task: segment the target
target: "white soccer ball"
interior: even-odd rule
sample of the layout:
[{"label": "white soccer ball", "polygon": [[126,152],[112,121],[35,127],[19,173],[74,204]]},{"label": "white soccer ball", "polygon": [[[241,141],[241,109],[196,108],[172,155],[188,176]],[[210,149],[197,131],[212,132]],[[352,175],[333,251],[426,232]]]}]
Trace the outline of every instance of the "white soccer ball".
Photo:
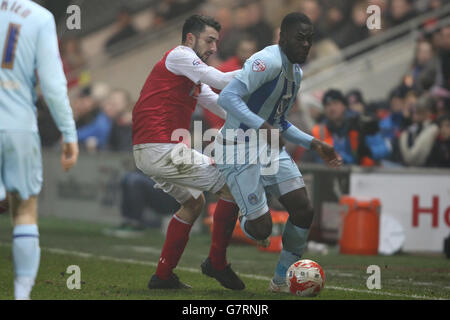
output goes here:
[{"label": "white soccer ball", "polygon": [[306,259],[300,260],[291,265],[287,271],[286,277],[286,281],[289,288],[290,293],[298,296],[307,297],[313,297],[318,295],[324,286],[325,280],[325,276],[322,267],[317,263],[311,260]]}]

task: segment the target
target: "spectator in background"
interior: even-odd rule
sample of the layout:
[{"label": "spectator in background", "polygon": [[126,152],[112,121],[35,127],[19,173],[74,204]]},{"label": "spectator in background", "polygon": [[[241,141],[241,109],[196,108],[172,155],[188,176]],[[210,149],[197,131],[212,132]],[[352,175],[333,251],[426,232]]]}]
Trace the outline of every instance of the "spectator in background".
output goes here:
[{"label": "spectator in background", "polygon": [[[326,13],[325,20],[325,29],[327,34],[335,43],[339,43],[343,40],[339,39],[342,35],[339,30],[344,27],[348,21],[341,3],[340,2],[336,2],[331,4]],[[347,38],[350,35],[346,35]]]},{"label": "spectator in background", "polygon": [[375,165],[370,147],[366,143],[365,137],[376,133],[377,127],[370,123],[366,124],[361,122],[359,117],[353,113],[348,111],[347,106],[347,101],[340,90],[330,89],[324,94],[322,103],[324,107],[324,112],[325,118],[324,122],[318,124],[313,127],[312,133],[315,138],[323,140],[334,147],[337,152],[341,155],[344,164],[353,164],[365,166],[371,166]]},{"label": "spectator in background", "polygon": [[415,56],[410,69],[410,73],[412,78],[412,86],[417,88],[418,91],[421,92],[427,91],[434,85],[436,81],[438,64],[438,60],[435,54],[434,49],[431,43],[424,39],[419,39],[416,45]]},{"label": "spectator in background", "polygon": [[108,149],[112,151],[125,151],[132,152],[132,109],[134,104],[131,103],[131,99],[128,93],[124,92],[126,96],[126,100],[128,101],[128,105],[123,112],[119,112],[117,116],[114,120],[111,130],[108,143]]},{"label": "spectator in background", "polygon": [[178,210],[180,206],[174,198],[160,189],[155,188],[155,182],[141,172],[137,170],[126,173],[122,179],[120,185],[122,195],[121,200],[120,210],[122,222],[118,227],[106,229],[105,234],[113,236],[127,238],[139,236],[146,227],[155,226],[155,222],[148,221],[145,216],[145,211],[149,210],[153,213],[170,216]]},{"label": "spectator in background", "polygon": [[84,126],[90,123],[94,120],[98,113],[100,109],[100,105],[99,103],[92,94],[92,89],[90,85],[86,87],[82,88],[76,98],[71,103],[73,110],[74,118],[76,122],[76,127],[79,128]]},{"label": "spectator in background", "polygon": [[430,153],[426,161],[426,166],[431,167],[435,167],[450,168],[450,114],[445,114],[439,118],[437,122],[439,127],[439,132],[434,143]]},{"label": "spectator in background", "polygon": [[351,11],[350,21],[339,31],[342,33],[341,39],[336,43],[340,48],[344,48],[351,45],[368,38],[369,34],[369,31],[366,24],[367,16],[366,9],[367,11],[367,2],[364,0],[360,0],[355,3]]},{"label": "spectator in background", "polygon": [[392,152],[392,145],[389,139],[385,138],[380,130],[376,111],[373,106],[367,104],[360,90],[354,89],[347,93],[346,98],[348,105],[349,112],[353,112],[366,127],[372,126],[371,127],[372,134],[365,134],[364,138],[365,140],[365,144],[369,147],[373,160],[380,161],[389,158]]},{"label": "spectator in background", "polygon": [[246,31],[257,40],[257,51],[261,50],[267,46],[271,45],[272,43],[273,28],[264,18],[263,12],[263,8],[261,2],[257,0],[254,0],[248,3],[248,9],[249,17],[248,15],[249,22],[249,26]]},{"label": "spectator in background", "polygon": [[383,116],[380,122],[380,129],[383,136],[388,139],[393,143],[395,139],[399,137],[401,132],[408,127],[411,123],[410,114],[406,110],[405,98],[406,94],[406,88],[403,86],[398,86],[392,90],[389,96],[389,109],[387,114]]},{"label": "spectator in background", "polygon": [[388,22],[391,27],[396,26],[405,22],[410,19],[414,18],[417,14],[414,8],[412,0],[391,0],[389,4],[388,11]]},{"label": "spectator in background", "polygon": [[210,56],[208,60],[208,64],[216,68],[221,64],[225,57],[233,56],[233,52],[229,52],[230,49],[223,45],[223,40],[226,44],[228,38],[232,36],[233,28],[233,17],[231,9],[227,6],[223,6],[218,8],[215,12],[215,19],[219,22],[222,27],[219,33],[218,52]]},{"label": "spectator in background", "polygon": [[439,60],[439,72],[437,85],[443,88],[450,92],[450,24],[441,28],[439,32],[439,40],[437,44],[438,56]]},{"label": "spectator in background", "polygon": [[154,11],[153,28],[160,28],[168,21],[184,13],[192,10],[199,4],[204,0],[159,0],[155,7]]},{"label": "spectator in background", "polygon": [[87,150],[92,152],[103,149],[107,146],[113,124],[122,114],[130,104],[129,94],[125,90],[115,89],[111,93],[102,103],[100,112],[96,116],[92,122],[77,129],[78,135],[78,140],[80,145],[84,146]]},{"label": "spectator in background", "polygon": [[115,24],[116,32],[105,42],[105,48],[110,55],[115,55],[115,48],[118,43],[126,39],[130,38],[134,36],[138,33],[134,27],[132,23],[131,12],[127,7],[122,7],[118,12]]},{"label": "spectator in background", "polygon": [[61,58],[63,65],[64,72],[66,76],[67,80],[67,85],[69,89],[79,84],[80,76],[81,69],[86,65],[86,61],[82,53],[80,42],[77,37],[69,37],[62,40],[60,47]]},{"label": "spectator in background", "polygon": [[348,102],[348,106],[349,110],[356,113],[356,114],[363,115],[368,115],[369,111],[362,95],[361,91],[357,89],[352,89],[354,90],[349,91],[346,96],[346,101]]},{"label": "spectator in background", "polygon": [[232,10],[233,24],[232,28],[230,28],[228,32],[224,34],[220,40],[220,44],[218,45],[217,56],[221,61],[224,61],[235,55],[236,51],[241,35],[242,34],[246,34],[250,26],[249,13],[249,9],[248,5],[244,3],[240,3]]},{"label": "spectator in background", "polygon": [[406,130],[401,133],[399,140],[399,146],[403,163],[408,166],[423,166],[425,163],[431,151],[434,142],[439,132],[439,128],[432,120],[432,111],[434,107],[434,99],[429,95],[422,95],[413,107],[412,116],[413,124],[409,126]]}]

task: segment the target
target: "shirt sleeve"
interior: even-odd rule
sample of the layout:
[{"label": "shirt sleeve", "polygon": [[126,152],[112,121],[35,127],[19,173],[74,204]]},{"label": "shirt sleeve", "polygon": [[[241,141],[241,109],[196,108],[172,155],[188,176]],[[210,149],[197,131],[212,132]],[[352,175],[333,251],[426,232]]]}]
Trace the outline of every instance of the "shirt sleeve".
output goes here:
[{"label": "shirt sleeve", "polygon": [[57,38],[55,22],[52,15],[44,25],[40,28],[37,41],[36,50],[36,68],[39,78],[41,90],[45,100],[49,108],[51,114],[58,128],[62,134],[64,142],[77,142],[77,134],[72,111],[67,93],[67,81],[63,69],[58,47],[58,42]]},{"label": "shirt sleeve", "polygon": [[226,118],[226,112],[223,108],[219,106],[217,102],[218,100],[218,94],[212,91],[212,90],[208,85],[204,84],[203,83],[201,89],[200,93],[197,98],[198,103],[202,106],[221,118],[224,119]]},{"label": "shirt sleeve", "polygon": [[281,60],[276,58],[272,57],[266,53],[260,51],[248,59],[244,65],[241,72],[238,73],[235,78],[245,84],[249,94],[251,94],[258,89],[265,83],[270,81],[276,78],[280,74],[282,65],[281,64]]},{"label": "shirt sleeve", "polygon": [[220,71],[213,67],[207,65],[191,50],[187,48],[176,48],[169,53],[166,59],[166,68],[171,72],[177,75],[181,75],[185,76],[195,83],[204,83],[216,89],[221,90],[227,85],[238,71],[228,72],[225,73]]},{"label": "shirt sleeve", "polygon": [[224,108],[226,112],[230,114],[234,117],[238,119],[250,128],[259,129],[264,122],[264,120],[256,114],[251,111],[243,100],[243,97],[248,95],[248,91],[244,83],[237,79],[233,79],[219,95],[218,104]]},{"label": "shirt sleeve", "polygon": [[284,137],[289,141],[295,144],[303,147],[307,149],[311,149],[310,148],[311,141],[315,138],[314,137],[302,131],[288,121],[287,120],[283,120],[280,124],[280,125],[282,132],[283,137]]}]

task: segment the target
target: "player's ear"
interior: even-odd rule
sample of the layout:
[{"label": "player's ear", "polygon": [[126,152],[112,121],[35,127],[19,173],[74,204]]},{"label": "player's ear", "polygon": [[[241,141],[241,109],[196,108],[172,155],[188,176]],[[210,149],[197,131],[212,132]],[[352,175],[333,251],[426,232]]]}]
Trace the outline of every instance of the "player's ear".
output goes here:
[{"label": "player's ear", "polygon": [[190,33],[187,33],[186,38],[185,45],[190,46],[192,46],[195,42],[196,36],[192,33],[188,32]]}]

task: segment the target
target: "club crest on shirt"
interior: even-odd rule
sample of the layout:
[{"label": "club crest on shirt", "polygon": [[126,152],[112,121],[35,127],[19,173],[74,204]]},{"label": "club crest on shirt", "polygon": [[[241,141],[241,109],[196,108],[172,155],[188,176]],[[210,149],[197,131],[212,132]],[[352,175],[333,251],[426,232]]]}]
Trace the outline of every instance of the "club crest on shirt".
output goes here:
[{"label": "club crest on shirt", "polygon": [[250,204],[255,205],[257,203],[258,199],[257,195],[254,193],[252,193],[248,195],[248,200]]},{"label": "club crest on shirt", "polygon": [[264,62],[260,59],[257,59],[253,62],[252,67],[252,71],[256,72],[260,72],[265,71],[266,67]]},{"label": "club crest on shirt", "polygon": [[195,66],[197,66],[203,63],[201,60],[202,59],[196,59],[191,63]]}]

